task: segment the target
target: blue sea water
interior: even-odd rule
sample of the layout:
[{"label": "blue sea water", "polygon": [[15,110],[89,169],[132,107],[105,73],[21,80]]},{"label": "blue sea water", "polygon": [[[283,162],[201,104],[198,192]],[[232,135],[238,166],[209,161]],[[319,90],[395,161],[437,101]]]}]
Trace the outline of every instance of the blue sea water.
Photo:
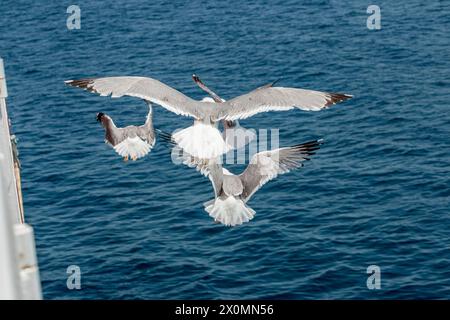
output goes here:
[{"label": "blue sea water", "polygon": [[[450,95],[450,3],[446,1],[247,1],[76,1],[81,9],[81,30],[66,29],[67,8],[73,1],[0,1],[0,55],[5,61],[9,94],[8,105],[14,132],[19,136],[26,221],[34,226],[44,299],[436,299],[450,298]],[[103,143],[103,131],[94,118],[99,110],[110,114],[119,126],[142,122],[148,109],[140,100],[129,98],[109,99],[64,86],[63,79],[119,75],[152,76],[199,100],[203,95],[190,78],[195,72],[212,88],[227,99],[279,78],[279,85],[349,93],[355,96],[352,100],[321,112],[290,111],[259,114],[240,123],[249,128],[280,128],[280,145],[289,145],[324,137],[325,145],[303,169],[282,176],[264,186],[248,204],[258,213],[250,223],[232,229],[216,224],[203,210],[203,203],[213,197],[211,183],[192,169],[171,163],[167,146],[159,141],[149,156],[134,163],[125,163]],[[191,121],[156,106],[154,118],[155,126],[168,132],[189,125]],[[381,7],[381,30],[368,30],[366,8],[373,3]],[[67,290],[67,266],[78,265],[82,271],[81,290]],[[381,267],[381,290],[369,290],[366,285],[368,265]]]}]

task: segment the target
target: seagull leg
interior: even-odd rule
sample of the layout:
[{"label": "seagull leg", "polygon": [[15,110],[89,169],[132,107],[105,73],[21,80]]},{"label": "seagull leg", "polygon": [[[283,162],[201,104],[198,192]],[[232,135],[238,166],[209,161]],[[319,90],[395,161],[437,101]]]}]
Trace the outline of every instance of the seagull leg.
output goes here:
[{"label": "seagull leg", "polygon": [[136,161],[137,160],[137,156],[135,155],[133,155],[132,158],[133,161]]},{"label": "seagull leg", "polygon": [[124,162],[127,162],[129,160],[129,156],[127,154],[123,159]]}]

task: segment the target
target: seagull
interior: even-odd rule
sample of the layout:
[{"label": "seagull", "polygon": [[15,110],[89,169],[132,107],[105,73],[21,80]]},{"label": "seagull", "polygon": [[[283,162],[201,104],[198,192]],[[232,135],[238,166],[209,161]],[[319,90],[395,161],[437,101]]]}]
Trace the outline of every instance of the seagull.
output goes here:
[{"label": "seagull", "polygon": [[270,86],[263,86],[250,92],[220,103],[194,100],[175,89],[153,78],[133,76],[123,76],[119,77],[109,77],[72,80],[64,81],[67,85],[81,88],[105,96],[110,96],[114,98],[125,96],[137,97],[159,105],[176,114],[194,118],[194,125],[174,133],[173,138],[180,147],[192,156],[204,159],[213,159],[227,152],[229,148],[217,127],[217,122],[222,120],[233,121],[250,117],[261,112],[276,111],[287,111],[295,108],[307,111],[319,111],[337,103],[351,98],[353,96],[347,94],[323,92],[294,88]]},{"label": "seagull", "polygon": [[152,107],[151,103],[147,102],[149,109],[149,111],[144,125],[136,126],[131,125],[123,128],[117,128],[111,117],[102,112],[97,113],[96,120],[101,123],[105,130],[105,143],[110,144],[117,153],[126,161],[130,158],[134,161],[147,155],[153,147],[155,143],[155,134],[152,121]]},{"label": "seagull", "polygon": [[217,163],[210,162],[204,166],[202,163],[197,163],[197,168],[201,173],[209,178],[212,183],[215,197],[214,199],[204,203],[205,211],[216,221],[228,226],[233,226],[240,225],[251,220],[255,215],[255,211],[246,204],[257,190],[269,181],[275,179],[278,175],[286,173],[294,169],[302,167],[305,160],[310,160],[310,156],[314,155],[324,141],[320,139],[288,147],[279,148],[269,151],[264,151],[254,154],[246,169],[240,175],[235,175]]},{"label": "seagull", "polygon": [[[256,138],[256,133],[252,130],[248,130],[243,127],[239,124],[238,120],[232,121],[222,120],[223,127],[223,131],[222,136],[227,146],[227,150],[239,149],[243,147],[248,144]],[[220,103],[227,101],[218,96],[217,94],[204,84],[202,80],[195,74],[193,74],[192,77],[194,81],[201,89],[209,94],[212,99],[212,101],[206,98],[201,101],[206,101]],[[271,86],[276,82],[273,82],[265,86]]]}]

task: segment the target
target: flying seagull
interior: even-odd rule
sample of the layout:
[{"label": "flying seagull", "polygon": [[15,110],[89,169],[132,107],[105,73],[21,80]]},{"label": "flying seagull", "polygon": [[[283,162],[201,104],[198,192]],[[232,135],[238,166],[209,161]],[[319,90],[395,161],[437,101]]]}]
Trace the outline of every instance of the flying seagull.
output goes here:
[{"label": "flying seagull", "polygon": [[134,161],[148,154],[155,144],[155,134],[152,121],[152,108],[151,103],[148,102],[149,111],[144,125],[138,126],[133,126],[133,125],[122,128],[117,128],[111,117],[101,112],[97,114],[96,120],[101,123],[105,130],[105,143],[110,144],[119,155],[123,157],[124,161],[126,161],[130,158]]},{"label": "flying seagull", "polygon": [[216,158],[224,153],[229,149],[217,127],[217,122],[222,120],[231,121],[247,118],[262,112],[275,111],[284,111],[296,108],[307,111],[318,111],[329,107],[339,102],[344,101],[353,96],[345,94],[322,92],[302,89],[271,86],[263,86],[248,93],[220,103],[195,100],[157,80],[146,77],[123,76],[121,77],[112,77],[72,80],[64,81],[67,85],[78,87],[106,96],[116,97],[129,96],[137,97],[159,105],[174,113],[194,118],[194,124],[189,127],[175,133],[173,137],[177,144],[188,153],[195,157],[206,159]]},{"label": "flying seagull", "polygon": [[255,211],[246,204],[255,192],[259,190],[264,184],[280,175],[297,168],[302,167],[305,160],[310,160],[310,156],[314,155],[316,150],[318,150],[324,140],[315,140],[301,144],[257,153],[252,158],[246,169],[240,175],[235,175],[230,172],[219,164],[210,162],[204,166],[202,163],[197,163],[197,169],[211,180],[214,189],[215,199],[209,201],[204,204],[205,209],[214,220],[228,226],[235,226],[251,220],[255,216]]},{"label": "flying seagull", "polygon": [[[227,150],[239,149],[243,147],[252,141],[256,138],[256,133],[252,130],[248,130],[241,126],[237,120],[234,121],[222,120],[223,126],[223,131],[222,136],[227,146]],[[217,94],[204,84],[202,80],[195,74],[193,74],[192,77],[195,83],[203,90],[209,94],[215,103],[221,103],[227,101],[218,96]],[[271,86],[276,82],[273,82],[265,86]],[[205,101],[205,99],[202,100]]]}]

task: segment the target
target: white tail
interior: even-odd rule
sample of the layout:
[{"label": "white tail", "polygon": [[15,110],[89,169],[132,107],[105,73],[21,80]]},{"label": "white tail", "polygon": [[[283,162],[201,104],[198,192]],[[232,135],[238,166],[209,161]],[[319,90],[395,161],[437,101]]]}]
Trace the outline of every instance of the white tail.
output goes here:
[{"label": "white tail", "polygon": [[251,220],[255,216],[255,211],[246,205],[242,200],[232,197],[228,197],[224,199],[218,198],[214,200],[209,201],[205,203],[205,209],[214,220],[219,222],[227,226],[233,226],[240,225]]},{"label": "white tail", "polygon": [[114,149],[120,156],[124,157],[128,156],[134,159],[138,159],[148,154],[153,147],[147,143],[143,141],[138,137],[133,138],[128,138],[123,141],[115,146],[114,145]]},{"label": "white tail", "polygon": [[172,136],[177,145],[190,155],[202,159],[210,159],[215,158],[227,152],[228,150],[227,146],[221,135],[219,130],[211,125],[200,123],[196,123],[196,124],[173,134]]}]

